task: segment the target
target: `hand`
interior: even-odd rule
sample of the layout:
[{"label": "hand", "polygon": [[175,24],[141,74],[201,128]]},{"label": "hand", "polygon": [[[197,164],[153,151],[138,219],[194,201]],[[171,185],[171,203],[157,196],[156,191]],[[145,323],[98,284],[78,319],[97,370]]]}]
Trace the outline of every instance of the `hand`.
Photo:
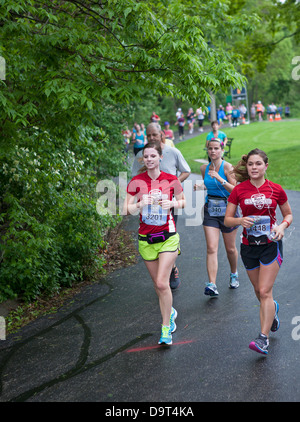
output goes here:
[{"label": "hand", "polygon": [[140,202],[140,208],[143,208],[144,206],[153,204],[154,200],[152,196],[144,194],[141,201]]},{"label": "hand", "polygon": [[159,202],[160,206],[161,204],[162,209],[163,209],[169,210],[174,207],[174,202],[169,200],[170,199],[164,199],[160,201]]},{"label": "hand", "polygon": [[273,238],[274,241],[278,241],[282,239],[284,235],[284,231],[285,229],[280,225],[278,226],[274,226],[271,231],[275,233],[275,236]]},{"label": "hand", "polygon": [[241,223],[242,227],[246,228],[250,228],[251,227],[255,224],[255,220],[253,218],[247,217],[242,217],[241,220],[240,225]]},{"label": "hand", "polygon": [[219,182],[221,178],[220,177],[218,173],[219,172],[217,172],[214,170],[209,170],[208,175],[209,175],[213,178],[217,179]]}]

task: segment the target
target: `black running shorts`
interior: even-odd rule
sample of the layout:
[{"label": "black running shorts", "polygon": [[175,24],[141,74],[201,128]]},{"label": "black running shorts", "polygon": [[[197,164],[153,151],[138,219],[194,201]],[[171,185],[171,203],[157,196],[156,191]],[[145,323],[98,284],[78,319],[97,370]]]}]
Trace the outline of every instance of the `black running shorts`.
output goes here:
[{"label": "black running shorts", "polygon": [[276,259],[280,268],[283,260],[283,251],[282,242],[281,240],[277,242],[272,242],[265,245],[256,246],[252,246],[241,244],[240,252],[242,260],[246,270],[252,270],[260,267],[260,264],[264,265],[264,266],[272,264]]}]

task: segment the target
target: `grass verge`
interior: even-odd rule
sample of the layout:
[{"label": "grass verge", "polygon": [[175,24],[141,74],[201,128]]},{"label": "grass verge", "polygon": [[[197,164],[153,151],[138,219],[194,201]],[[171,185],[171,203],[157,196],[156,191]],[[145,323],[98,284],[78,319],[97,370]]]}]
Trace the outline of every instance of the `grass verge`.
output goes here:
[{"label": "grass verge", "polygon": [[[300,180],[299,176],[300,168],[300,120],[285,120],[283,121],[269,122],[267,121],[252,123],[248,125],[242,125],[235,128],[224,128],[223,131],[230,137],[234,138],[231,150],[231,158],[225,159],[234,165],[240,160],[242,155],[247,153],[254,148],[259,148],[263,150],[267,153],[269,159],[268,178],[274,182],[280,184],[285,189],[300,191]],[[204,133],[196,137],[177,144],[176,147],[180,150],[190,166],[193,173],[200,173],[200,167],[202,165],[194,160],[207,158],[204,150],[205,142],[207,133]]]}]

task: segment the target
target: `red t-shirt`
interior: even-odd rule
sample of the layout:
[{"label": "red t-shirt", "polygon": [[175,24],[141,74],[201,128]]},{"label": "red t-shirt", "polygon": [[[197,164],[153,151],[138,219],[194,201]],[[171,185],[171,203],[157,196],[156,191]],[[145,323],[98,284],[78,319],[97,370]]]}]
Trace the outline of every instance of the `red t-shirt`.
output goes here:
[{"label": "red t-shirt", "polygon": [[[267,180],[265,182],[261,187],[257,188],[248,180],[246,180],[236,186],[228,197],[228,201],[236,205],[240,205],[243,217],[250,216],[263,216],[270,217],[270,229],[276,221],[276,209],[277,205],[283,205],[288,199],[286,193],[280,185]],[[246,237],[247,232],[245,228],[243,230],[242,243],[248,244],[248,241]]]},{"label": "red t-shirt", "polygon": [[157,233],[163,231],[176,232],[176,228],[173,216],[168,210],[163,210],[159,203],[163,199],[167,199],[172,200],[173,196],[179,194],[183,191],[181,184],[176,176],[163,172],[161,172],[158,178],[154,180],[150,178],[147,171],[134,177],[129,183],[127,187],[127,192],[133,196],[137,195],[138,202],[142,199],[143,195],[149,195],[149,194],[155,198],[154,204],[143,207],[140,214],[140,222],[139,233],[144,234]]}]

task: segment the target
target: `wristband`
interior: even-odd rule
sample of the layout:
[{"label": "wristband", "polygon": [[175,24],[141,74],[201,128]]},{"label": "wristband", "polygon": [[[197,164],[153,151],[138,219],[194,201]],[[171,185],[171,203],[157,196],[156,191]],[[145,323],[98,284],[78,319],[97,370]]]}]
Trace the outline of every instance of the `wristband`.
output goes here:
[{"label": "wristband", "polygon": [[284,222],[288,224],[287,227],[287,229],[290,225],[290,223],[286,220],[285,219],[281,222],[283,223]]}]

